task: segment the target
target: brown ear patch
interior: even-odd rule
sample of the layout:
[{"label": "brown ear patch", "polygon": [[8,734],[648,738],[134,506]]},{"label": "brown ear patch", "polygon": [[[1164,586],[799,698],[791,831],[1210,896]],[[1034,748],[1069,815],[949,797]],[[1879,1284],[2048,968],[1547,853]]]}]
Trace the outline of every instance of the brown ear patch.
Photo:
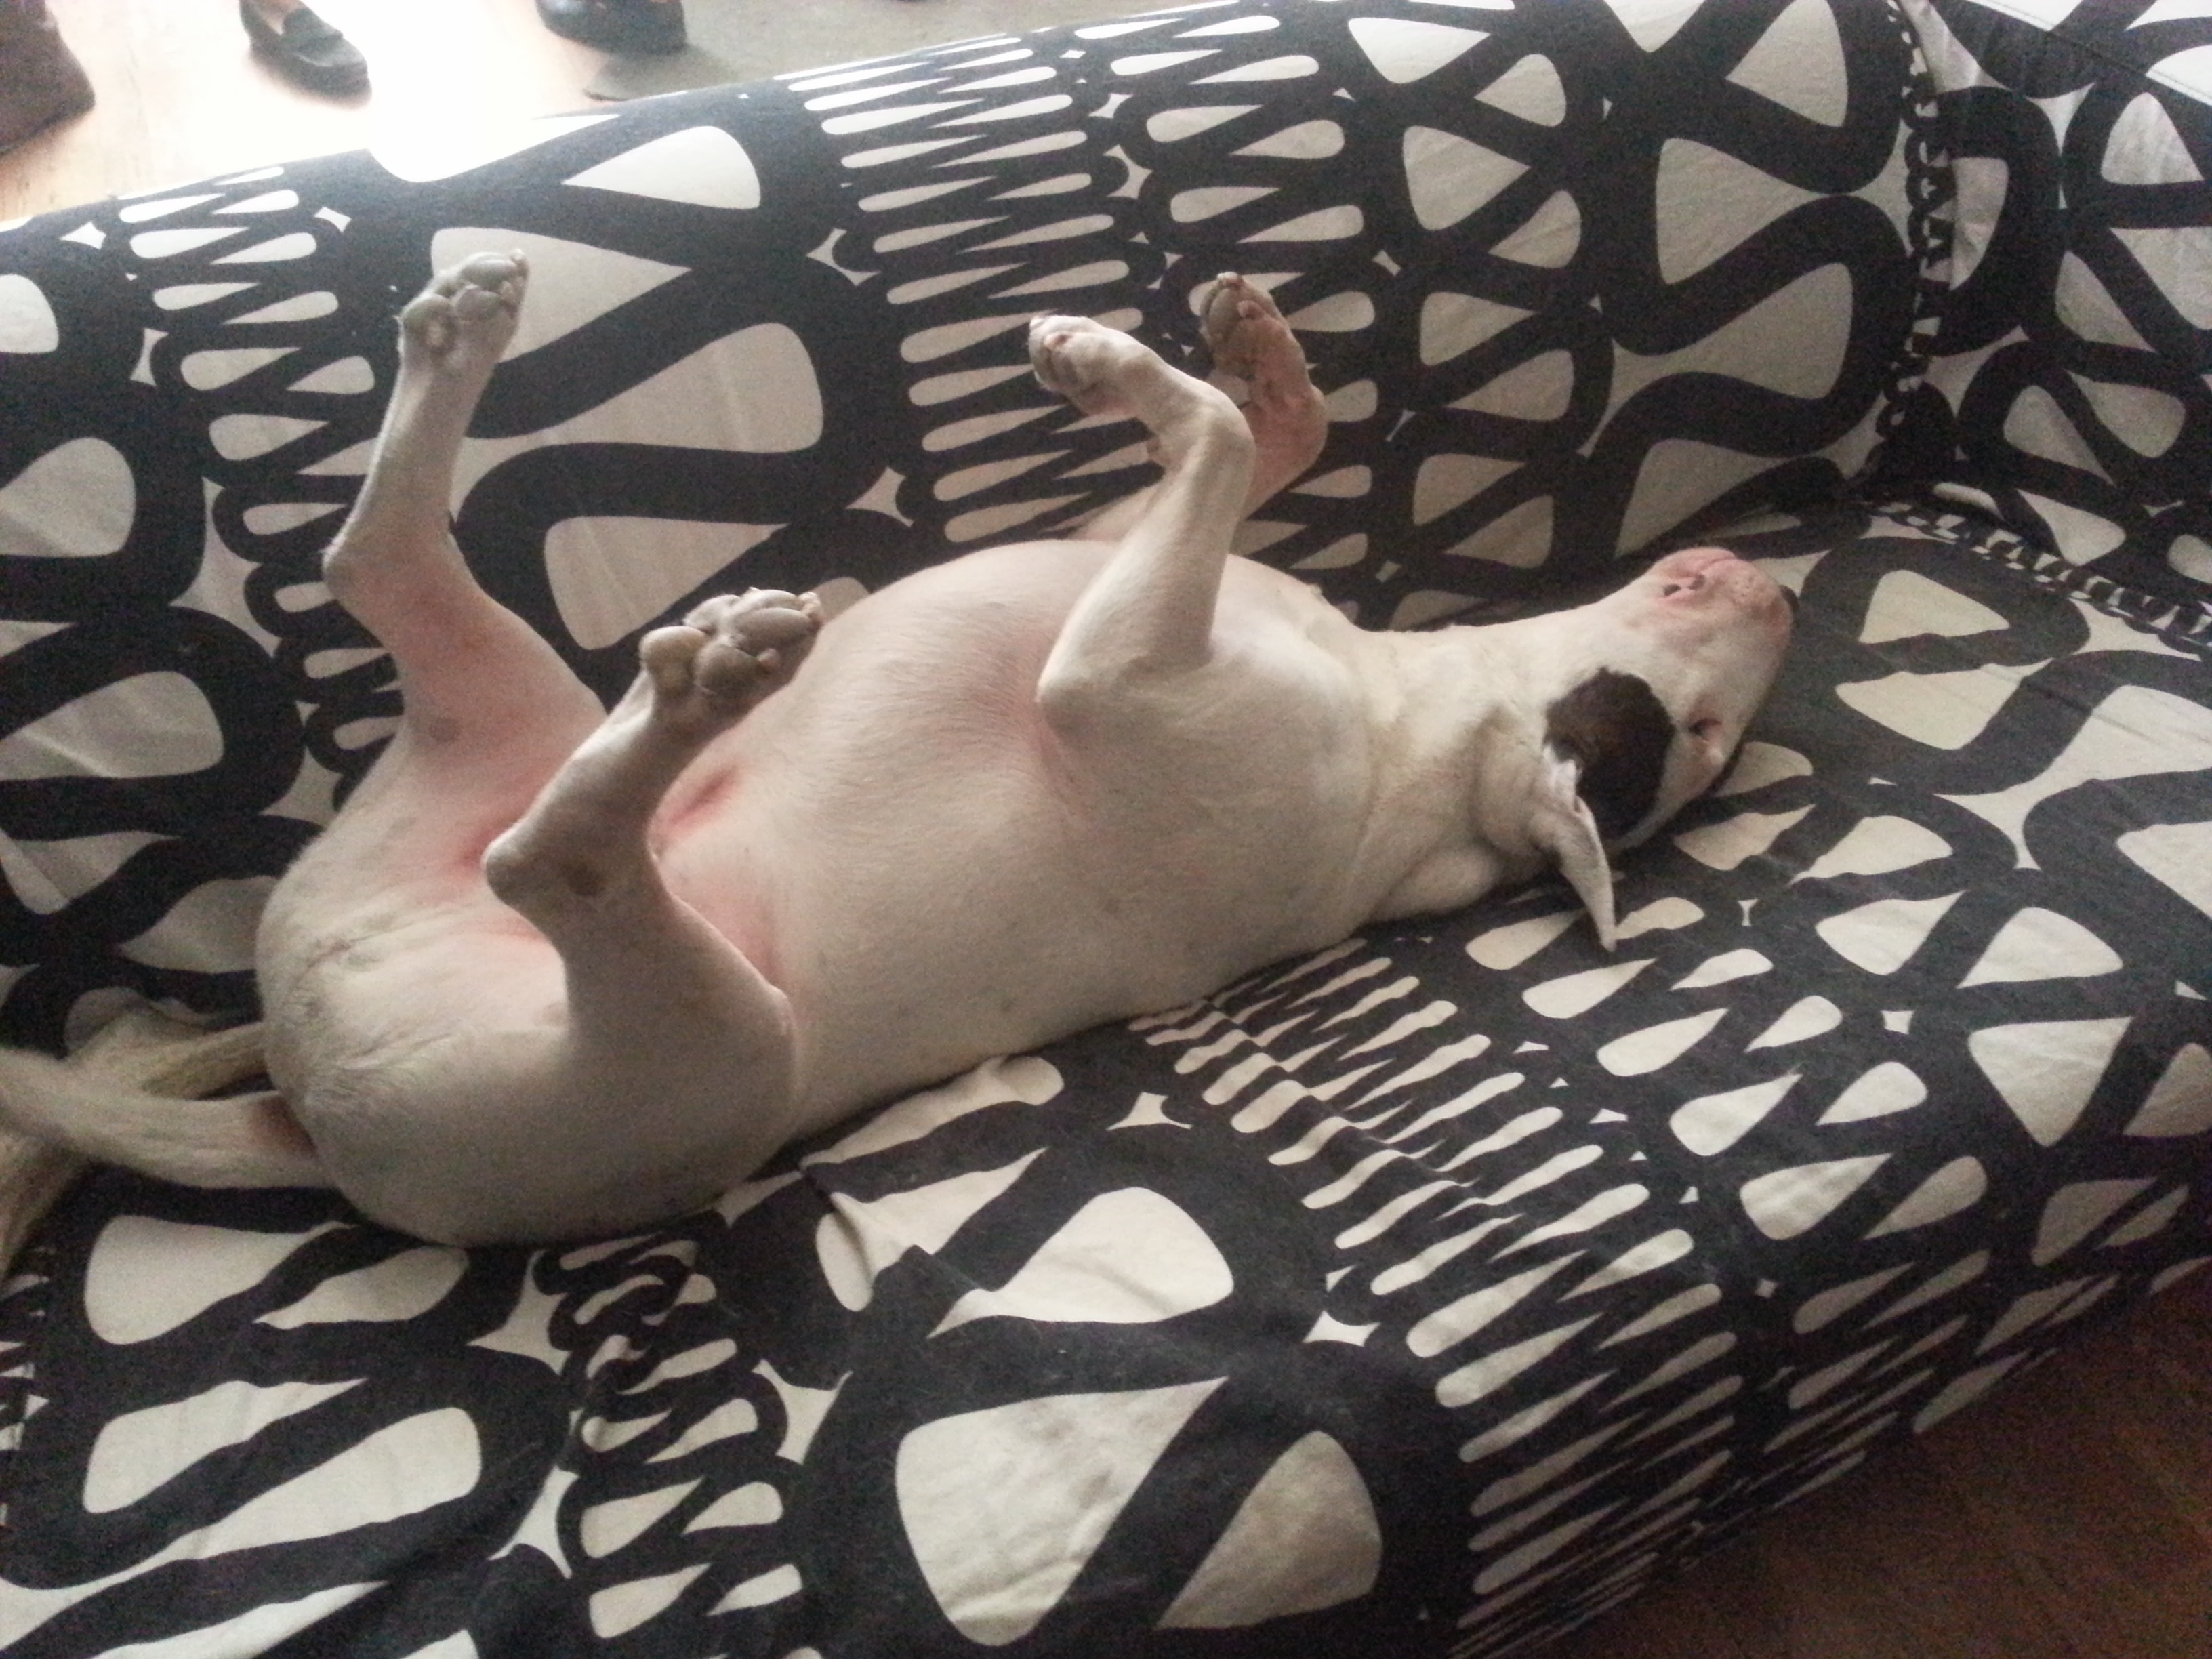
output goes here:
[{"label": "brown ear patch", "polygon": [[1646,681],[1637,676],[1601,669],[1547,708],[1547,746],[1579,767],[1578,793],[1589,807],[1602,837],[1609,841],[1626,833],[1649,815],[1656,804],[1674,730],[1671,718]]}]

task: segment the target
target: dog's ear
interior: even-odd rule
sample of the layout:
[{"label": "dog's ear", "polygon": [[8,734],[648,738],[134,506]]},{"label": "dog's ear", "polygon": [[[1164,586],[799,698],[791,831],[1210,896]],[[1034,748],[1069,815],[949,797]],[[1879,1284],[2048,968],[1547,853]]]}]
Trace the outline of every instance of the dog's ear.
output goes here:
[{"label": "dog's ear", "polygon": [[1580,791],[1581,767],[1574,761],[1547,750],[1532,793],[1528,832],[1533,842],[1550,854],[1587,909],[1601,945],[1610,952],[1615,946],[1615,918],[1611,867],[1597,822]]},{"label": "dog's ear", "polygon": [[1605,839],[1617,842],[1649,818],[1657,805],[1670,748],[1677,735],[1673,720],[1647,681],[1638,675],[1600,668],[1547,708],[1545,740],[1547,751],[1575,763],[1577,787]]},{"label": "dog's ear", "polygon": [[1615,944],[1614,908],[1606,841],[1624,838],[1653,814],[1674,732],[1672,720],[1648,683],[1638,676],[1601,668],[1547,708],[1542,764],[1531,801],[1531,838],[1550,853],[1588,910],[1601,941],[1608,951]]}]

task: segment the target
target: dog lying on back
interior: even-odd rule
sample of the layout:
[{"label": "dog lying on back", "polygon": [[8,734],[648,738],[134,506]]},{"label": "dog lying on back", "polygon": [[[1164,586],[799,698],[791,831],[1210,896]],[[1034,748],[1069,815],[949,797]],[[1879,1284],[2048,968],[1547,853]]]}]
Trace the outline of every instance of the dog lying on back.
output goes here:
[{"label": "dog lying on back", "polygon": [[1163,478],[1070,538],[976,551],[893,583],[830,622],[814,596],[757,591],[716,599],[642,639],[637,681],[608,714],[540,637],[477,586],[447,532],[453,465],[476,402],[513,333],[527,276],[520,257],[480,256],[440,276],[404,310],[399,378],[361,496],[325,558],[331,591],[393,654],[405,708],[398,732],[340,815],[277,886],[258,940],[270,1093],[198,1103],[85,1086],[67,1066],[20,1053],[0,1055],[0,1119],[45,1142],[194,1185],[333,1185],[372,1218],[452,1244],[565,1239],[645,1225],[712,1200],[790,1140],[887,1097],[1092,1024],[1185,1004],[1265,963],[1334,943],[1374,920],[1449,909],[1557,866],[1612,945],[1609,849],[1634,844],[1721,775],[1776,673],[1791,626],[1787,599],[1765,574],[1717,548],[1675,553],[1595,605],[1507,623],[1404,635],[1360,630],[1297,580],[1230,554],[1238,522],[1318,456],[1326,419],[1292,334],[1261,289],[1227,275],[1205,302],[1215,360],[1253,387],[1244,409],[1127,335],[1075,317],[1041,317],[1029,336],[1037,375],[1085,413],[1132,415],[1146,426]]}]

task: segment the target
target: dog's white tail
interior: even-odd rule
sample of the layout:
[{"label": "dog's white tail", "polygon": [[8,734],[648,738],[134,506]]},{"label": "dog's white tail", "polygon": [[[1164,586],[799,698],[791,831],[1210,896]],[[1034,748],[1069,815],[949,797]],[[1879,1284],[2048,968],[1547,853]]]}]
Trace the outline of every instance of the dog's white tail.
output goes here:
[{"label": "dog's white tail", "polygon": [[258,1026],[213,1033],[192,1031],[148,1008],[119,1018],[66,1062],[36,1053],[0,1048],[0,1268],[85,1162],[107,1163],[182,1184],[216,1188],[300,1186],[328,1187],[332,1184],[281,1097],[271,1091],[210,1099],[195,1097],[257,1075],[261,1066]]}]

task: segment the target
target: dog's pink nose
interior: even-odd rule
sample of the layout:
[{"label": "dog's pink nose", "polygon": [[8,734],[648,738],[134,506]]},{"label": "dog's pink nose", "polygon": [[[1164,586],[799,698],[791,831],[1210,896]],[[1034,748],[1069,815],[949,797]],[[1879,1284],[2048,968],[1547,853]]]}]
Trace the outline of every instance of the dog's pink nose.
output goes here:
[{"label": "dog's pink nose", "polygon": [[1698,589],[1720,573],[1723,568],[1742,563],[1729,550],[1716,547],[1704,547],[1681,550],[1666,556],[1655,564],[1650,574],[1664,581],[1691,590]]},{"label": "dog's pink nose", "polygon": [[1670,614],[1705,617],[1737,617],[1758,621],[1778,631],[1787,631],[1792,617],[1787,595],[1768,574],[1723,548],[1709,547],[1687,550],[1662,558],[1649,573],[1656,584],[1657,602]]}]

